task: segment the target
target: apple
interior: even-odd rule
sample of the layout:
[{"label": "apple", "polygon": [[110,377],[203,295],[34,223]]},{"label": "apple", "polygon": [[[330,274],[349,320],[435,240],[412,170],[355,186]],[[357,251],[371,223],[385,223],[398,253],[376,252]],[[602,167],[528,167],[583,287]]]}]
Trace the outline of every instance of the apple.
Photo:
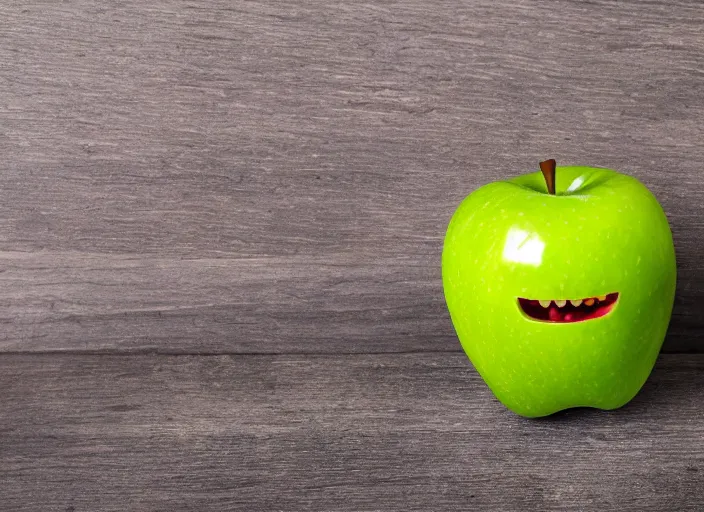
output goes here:
[{"label": "apple", "polygon": [[555,168],[554,159],[540,163],[543,171],[485,185],[464,198],[448,225],[442,255],[442,274],[444,293],[451,318],[463,350],[496,397],[509,409],[525,417],[541,417],[572,407],[592,407],[607,410],[618,408],[633,399],[651,372],[665,336],[672,310],[676,283],[676,266],[674,244],[666,216],[653,194],[638,179],[607,169],[577,166]]}]

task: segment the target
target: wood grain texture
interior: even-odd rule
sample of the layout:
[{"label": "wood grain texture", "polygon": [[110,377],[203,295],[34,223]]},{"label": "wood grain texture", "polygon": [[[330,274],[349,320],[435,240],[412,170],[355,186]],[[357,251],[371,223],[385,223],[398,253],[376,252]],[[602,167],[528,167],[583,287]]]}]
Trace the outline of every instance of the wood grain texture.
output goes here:
[{"label": "wood grain texture", "polygon": [[545,158],[615,168],[639,177],[659,198],[672,222],[680,279],[666,352],[704,351],[704,171],[704,32],[704,8],[698,1],[648,2],[565,1],[375,2],[177,0],[106,2],[4,1],[0,8],[0,508],[3,512],[307,510],[344,511],[513,510],[700,511],[704,505],[704,355],[664,354],[641,394],[628,407],[609,413],[579,409],[539,421],[517,418],[496,402],[459,349],[441,296],[440,255],[445,227],[460,199],[486,182],[532,170]]},{"label": "wood grain texture", "polygon": [[6,271],[0,275],[3,288],[0,346],[4,351],[25,352],[68,347],[73,350],[154,351],[164,353],[195,353],[364,352],[437,350],[460,351],[447,314],[438,314],[444,306],[442,292],[438,294],[434,275],[427,269],[415,272],[422,278],[408,282],[407,277],[412,263],[399,258],[379,257],[362,263],[358,255],[340,256],[333,261],[323,256],[282,256],[262,258],[208,258],[186,259],[65,253],[0,253],[0,264]]},{"label": "wood grain texture", "polygon": [[703,350],[704,269],[700,256],[704,250],[704,126],[704,9],[699,2],[507,1],[369,3],[312,1],[288,2],[174,1],[107,3],[81,0],[70,2],[4,2],[0,8],[0,313],[3,323],[0,350],[153,350],[192,352],[299,352],[459,350],[443,303],[439,268],[442,237],[451,213],[464,196],[487,181],[536,169],[538,161],[553,156],[562,164],[583,163],[620,169],[642,179],[662,202],[674,229],[680,272],[674,316],[665,351]]},{"label": "wood grain texture", "polygon": [[497,403],[462,354],[203,356],[34,355],[0,356],[0,432],[0,489],[3,510],[15,512],[55,511],[255,511],[461,511],[588,510],[632,512],[669,510],[700,511],[704,500],[704,417],[700,414],[704,394],[704,355],[664,355],[642,393],[627,407],[610,413],[579,409],[544,420],[526,420],[512,414]]}]

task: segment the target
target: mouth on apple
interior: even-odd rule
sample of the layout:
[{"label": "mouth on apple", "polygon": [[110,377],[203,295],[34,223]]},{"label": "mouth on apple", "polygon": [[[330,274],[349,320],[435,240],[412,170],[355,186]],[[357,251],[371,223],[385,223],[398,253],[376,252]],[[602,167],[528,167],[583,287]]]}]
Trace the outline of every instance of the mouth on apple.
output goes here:
[{"label": "mouth on apple", "polygon": [[581,322],[606,316],[614,307],[619,297],[618,291],[601,296],[566,300],[556,299],[536,299],[518,298],[518,304],[523,313],[530,318],[539,321],[557,323],[568,323]]}]

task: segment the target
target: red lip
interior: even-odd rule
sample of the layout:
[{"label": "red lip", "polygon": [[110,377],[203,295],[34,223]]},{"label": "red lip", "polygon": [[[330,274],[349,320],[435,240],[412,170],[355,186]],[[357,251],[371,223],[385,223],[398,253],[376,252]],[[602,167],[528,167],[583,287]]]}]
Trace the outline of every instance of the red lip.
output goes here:
[{"label": "red lip", "polygon": [[575,306],[572,301],[567,301],[563,307],[559,307],[556,303],[562,301],[551,300],[548,307],[543,307],[538,299],[529,299],[518,297],[518,303],[520,308],[526,316],[532,319],[545,322],[558,323],[574,323],[593,319],[605,316],[612,310],[618,300],[619,294],[617,291],[606,295],[603,300],[593,297],[582,299],[580,304]]}]

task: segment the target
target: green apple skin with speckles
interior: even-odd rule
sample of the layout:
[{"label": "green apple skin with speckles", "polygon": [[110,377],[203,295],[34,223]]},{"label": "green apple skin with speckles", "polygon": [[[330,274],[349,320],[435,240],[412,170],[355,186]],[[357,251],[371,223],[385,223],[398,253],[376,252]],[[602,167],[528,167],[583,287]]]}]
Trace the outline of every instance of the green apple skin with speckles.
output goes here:
[{"label": "green apple skin with speckles", "polygon": [[[442,254],[442,279],[447,306],[462,347],[485,382],[502,403],[517,414],[528,417],[545,416],[571,407],[591,407],[608,410],[623,406],[637,394],[651,372],[664,339],[672,311],[676,281],[676,264],[673,240],[665,214],[653,194],[635,178],[607,169],[574,166],[556,168],[556,195],[548,195],[543,176],[538,172],[483,186],[465,198],[449,222]],[[545,299],[573,299],[598,296],[618,291],[618,300],[611,311],[603,317],[572,323],[543,322],[526,316],[519,306],[516,298]]]}]

